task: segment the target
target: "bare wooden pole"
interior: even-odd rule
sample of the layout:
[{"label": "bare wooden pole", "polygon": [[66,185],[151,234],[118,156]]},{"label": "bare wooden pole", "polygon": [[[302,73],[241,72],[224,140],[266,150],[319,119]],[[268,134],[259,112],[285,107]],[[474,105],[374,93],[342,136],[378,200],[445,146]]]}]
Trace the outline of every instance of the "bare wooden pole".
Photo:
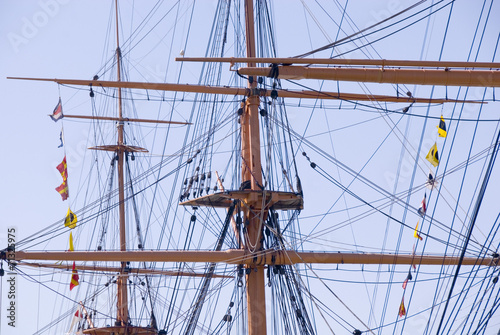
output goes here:
[{"label": "bare wooden pole", "polygon": [[164,124],[185,125],[189,125],[192,123],[182,122],[173,121],[159,120],[150,119],[128,118],[124,118],[108,117],[96,116],[74,115],[70,115],[64,114],[64,118],[86,119],[91,120],[113,121],[118,122],[134,122],[147,123]]},{"label": "bare wooden pole", "polygon": [[[130,268],[128,274],[139,274],[158,275],[173,276],[194,277],[198,277],[205,278],[207,274],[185,271],[177,271],[159,270],[144,268]],[[80,263],[77,267],[79,271],[105,272],[114,273],[118,273],[121,271],[121,267],[99,266],[80,265]],[[64,270],[71,271],[72,269],[71,265],[54,264],[40,263],[22,262],[16,266],[25,266],[37,268],[59,269]],[[234,276],[223,275],[213,274],[212,277],[215,278],[234,278]]]},{"label": "bare wooden pole", "polygon": [[[71,79],[28,78],[14,77],[7,77],[7,79],[43,81],[55,82],[60,84],[90,86],[97,87],[117,87],[135,89],[145,89],[165,91],[216,94],[221,94],[237,96],[249,96],[252,92],[247,88],[227,87],[181,84],[159,83],[131,82],[99,81]],[[284,90],[282,89],[277,91],[279,97],[288,98],[315,99],[344,100],[367,101],[379,101],[409,103],[444,103],[448,102],[457,103],[482,103],[484,102],[473,100],[435,99],[412,97],[401,97],[381,95],[373,95],[350,93],[320,91],[300,90]],[[271,97],[271,90],[259,89],[253,92],[258,93],[260,97]]]},{"label": "bare wooden pole", "polygon": [[[332,67],[328,68],[322,67],[282,66],[277,67],[278,78],[298,80],[299,79],[311,79],[343,81],[368,82],[381,83],[404,84],[429,85],[457,86],[472,87],[500,87],[500,71],[496,70],[481,70],[415,69],[379,68],[352,68]],[[269,68],[248,67],[238,69],[239,73],[243,75],[254,76],[268,76],[270,72]]]},{"label": "bare wooden pole", "polygon": [[176,61],[187,62],[223,62],[232,64],[239,63],[248,63],[287,64],[311,64],[334,65],[367,66],[394,67],[416,67],[439,68],[491,68],[500,68],[500,62],[470,62],[448,61],[434,61],[398,60],[376,59],[354,59],[308,58],[275,58],[239,57],[224,57],[220,58],[214,57],[180,57],[175,59]]},{"label": "bare wooden pole", "polygon": [[[323,264],[369,264],[444,265],[454,265],[458,264],[460,257],[437,255],[390,254],[366,253],[324,252],[300,252],[291,250],[281,251],[269,250],[251,254],[243,249],[231,249],[224,251],[172,251],[168,250],[162,251],[90,251],[86,252],[78,251],[69,252],[27,251],[6,252],[1,254],[1,259],[14,261],[33,260],[77,261],[152,262],[191,262],[208,263],[217,262],[230,264],[290,265],[300,263]],[[499,257],[465,257],[462,265],[473,266],[499,266]]]}]

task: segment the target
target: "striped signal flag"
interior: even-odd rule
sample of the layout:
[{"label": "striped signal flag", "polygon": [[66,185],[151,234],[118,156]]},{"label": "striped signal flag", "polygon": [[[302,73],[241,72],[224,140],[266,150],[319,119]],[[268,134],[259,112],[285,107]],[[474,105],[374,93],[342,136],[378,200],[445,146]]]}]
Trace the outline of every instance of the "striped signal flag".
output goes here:
[{"label": "striped signal flag", "polygon": [[58,103],[54,109],[53,113],[50,116],[54,122],[57,122],[58,120],[63,118],[63,114],[61,98],[60,97]]},{"label": "striped signal flag", "polygon": [[55,189],[61,196],[63,201],[68,199],[69,195],[69,193],[67,183],[65,180],[61,185],[55,188]]},{"label": "striped signal flag", "polygon": [[418,214],[424,217],[426,213],[426,193],[424,193],[424,198],[423,198],[420,206],[418,210]]},{"label": "striped signal flag", "polygon": [[65,199],[66,201],[69,196],[69,192],[67,180],[68,178],[68,173],[66,157],[65,155],[61,163],[56,167],[63,179],[63,181],[61,185],[56,188],[56,191],[61,195],[63,202]]},{"label": "striped signal flag", "polygon": [[63,181],[66,181],[68,177],[67,164],[66,157],[65,155],[61,163],[56,167],[59,172],[61,175],[63,179]]}]

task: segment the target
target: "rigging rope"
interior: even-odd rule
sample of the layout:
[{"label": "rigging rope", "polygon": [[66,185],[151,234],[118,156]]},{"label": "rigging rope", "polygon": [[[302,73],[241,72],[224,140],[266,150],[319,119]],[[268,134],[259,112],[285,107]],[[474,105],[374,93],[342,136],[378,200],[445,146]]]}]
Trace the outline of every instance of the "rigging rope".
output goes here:
[{"label": "rigging rope", "polygon": [[428,0],[420,0],[420,1],[395,14],[370,26],[355,33],[342,39],[329,44],[322,47],[300,55],[294,57],[297,58],[303,58],[313,54],[317,52],[325,50],[333,47],[345,41],[351,40],[354,37],[365,32],[366,31],[371,29],[404,13],[408,11]]}]

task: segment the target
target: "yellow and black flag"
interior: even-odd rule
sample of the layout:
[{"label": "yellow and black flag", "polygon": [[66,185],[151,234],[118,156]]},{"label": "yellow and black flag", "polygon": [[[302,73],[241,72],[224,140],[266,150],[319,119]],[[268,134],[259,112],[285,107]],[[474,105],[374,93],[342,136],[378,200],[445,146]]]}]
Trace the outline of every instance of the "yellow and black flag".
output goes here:
[{"label": "yellow and black flag", "polygon": [[67,216],[66,216],[64,224],[65,226],[71,228],[69,229],[73,229],[76,227],[77,221],[77,216],[68,208]]},{"label": "yellow and black flag", "polygon": [[428,154],[427,153],[426,159],[435,167],[437,167],[439,163],[439,160],[437,147],[436,142],[431,148]]},{"label": "yellow and black flag", "polygon": [[441,115],[439,126],[437,126],[438,130],[439,137],[445,137],[447,136],[446,125],[443,116]]}]

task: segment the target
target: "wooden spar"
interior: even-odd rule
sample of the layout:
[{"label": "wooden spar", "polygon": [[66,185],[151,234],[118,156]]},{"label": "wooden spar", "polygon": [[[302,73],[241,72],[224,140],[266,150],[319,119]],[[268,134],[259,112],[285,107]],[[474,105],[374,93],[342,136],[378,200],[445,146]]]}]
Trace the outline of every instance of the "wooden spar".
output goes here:
[{"label": "wooden spar", "polygon": [[[429,85],[457,86],[474,87],[500,87],[500,71],[494,70],[480,70],[414,69],[378,68],[379,69],[368,68],[314,67],[292,66],[277,66],[278,79],[310,79],[363,82],[402,84]],[[252,76],[269,76],[270,72],[269,68],[246,67],[248,68],[239,68],[238,71],[241,75]]]},{"label": "wooden spar", "polygon": [[[180,92],[219,94],[237,96],[248,96],[252,93],[248,88],[224,87],[197,85],[180,84],[158,83],[132,82],[100,81],[86,80],[66,79],[32,78],[10,77],[6,79],[44,81],[55,82],[59,84],[73,85],[111,87],[116,88],[143,89]],[[436,99],[410,97],[401,97],[381,95],[371,95],[351,93],[317,91],[299,90],[282,90],[277,90],[279,97],[288,98],[313,99],[347,100],[364,101],[372,101],[410,103],[485,103],[480,101],[470,100]],[[254,90],[261,97],[271,97],[271,90],[261,89]]]},{"label": "wooden spar", "polygon": [[[70,252],[28,251],[2,252],[2,259],[18,261],[28,260],[79,261],[150,262],[193,262],[206,263],[217,262],[230,264],[290,265],[300,263],[323,264],[392,264],[399,265],[403,264],[410,265],[454,265],[458,264],[460,257],[437,255],[385,254],[367,253],[323,252],[300,252],[291,250],[283,251],[268,250],[250,254],[245,249],[231,249],[224,251],[172,251],[168,250],[162,251],[96,251],[88,252],[76,251]],[[499,266],[499,258],[490,257],[485,258],[465,257],[461,265],[468,266]]]},{"label": "wooden spar", "polygon": [[[124,326],[129,324],[128,301],[127,283],[128,279],[127,263],[122,261],[120,275],[117,281],[117,315],[115,325],[118,326]],[[117,169],[118,177],[119,201],[119,221],[120,243],[120,251],[126,251],[126,235],[125,212],[124,170],[124,162],[125,154],[124,150],[118,149],[116,152],[118,159],[118,165]],[[121,53],[119,41],[118,8],[118,0],[115,0],[116,35],[116,40],[117,46],[116,50],[117,68],[117,81],[121,82]],[[124,122],[120,121],[117,126],[118,138],[118,147],[124,146]],[[122,89],[118,87],[118,103],[119,119],[123,119],[122,102]]]},{"label": "wooden spar", "polygon": [[[206,277],[206,273],[199,273],[183,271],[176,271],[160,270],[140,268],[132,268],[128,267],[128,274],[136,274],[159,275],[172,276],[195,277]],[[17,266],[27,266],[37,268],[41,268],[58,269],[70,271],[72,270],[72,266],[68,265],[57,264],[35,263],[31,263],[23,262],[16,265]],[[90,266],[86,265],[77,265],[77,269],[80,271],[84,271],[107,272],[117,273],[121,271],[121,267]],[[212,277],[215,278],[234,278],[234,276],[223,275],[213,274]]]},{"label": "wooden spar", "polygon": [[371,66],[390,67],[416,67],[439,68],[500,68],[500,63],[496,62],[470,62],[448,61],[419,61],[413,60],[409,61],[405,60],[368,59],[342,59],[320,58],[313,59],[307,58],[279,58],[235,57],[218,58],[216,57],[180,57],[175,59],[176,61],[187,62],[223,62],[232,64],[239,63],[250,63],[283,64],[310,64],[333,65]]},{"label": "wooden spar", "polygon": [[98,116],[94,116],[74,115],[70,115],[64,114],[63,117],[66,118],[84,119],[95,120],[111,121],[124,122],[130,122],[151,123],[164,124],[185,125],[189,125],[192,123],[182,122],[173,121],[155,120],[148,119],[126,118],[104,117]]},{"label": "wooden spar", "polygon": [[[246,100],[243,114],[240,118],[242,132],[241,130],[242,184],[250,182],[250,189],[255,191],[261,190],[262,180],[260,145],[259,111],[260,99],[257,89],[257,80],[248,80],[248,88],[251,93]],[[263,264],[246,264],[246,287],[248,330],[248,335],[263,335],[267,334],[266,319],[265,280],[265,269]],[[261,210],[260,215],[252,214],[252,210],[257,203],[257,198],[244,209],[244,222],[248,223],[244,241],[244,252],[252,254],[260,252],[263,246],[261,238],[263,231],[262,221],[266,219],[267,210]],[[245,0],[246,44],[246,57],[256,57],[253,0]],[[255,63],[249,62],[246,66],[253,67]]]}]

